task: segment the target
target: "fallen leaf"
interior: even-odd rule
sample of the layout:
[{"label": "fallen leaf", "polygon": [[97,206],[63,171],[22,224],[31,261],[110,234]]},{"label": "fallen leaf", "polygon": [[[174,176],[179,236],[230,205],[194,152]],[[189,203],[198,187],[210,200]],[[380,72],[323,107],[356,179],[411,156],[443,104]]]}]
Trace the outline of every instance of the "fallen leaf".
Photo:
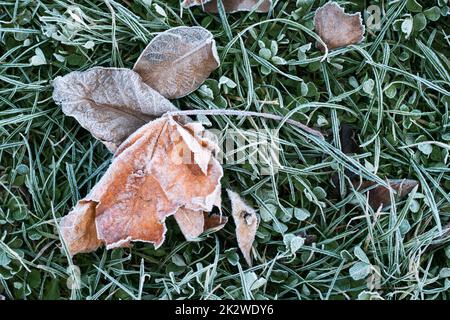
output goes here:
[{"label": "fallen leaf", "polygon": [[442,233],[438,237],[434,239],[432,244],[429,245],[426,249],[426,251],[430,251],[440,247],[447,244],[446,240],[450,239],[450,223],[448,223],[442,227]]},{"label": "fallen leaf", "polygon": [[187,240],[190,241],[198,237],[204,230],[204,216],[203,211],[196,211],[183,208],[180,208],[175,214],[174,216],[179,226],[181,231]]},{"label": "fallen leaf", "polygon": [[343,124],[340,131],[340,136],[341,148],[343,153],[348,154],[358,153],[360,149],[358,144],[356,140],[356,135],[354,131],[349,125],[345,124]]},{"label": "fallen leaf", "polygon": [[227,223],[228,222],[228,218],[220,214],[212,214],[205,212],[204,213],[204,231],[218,231],[222,229]]},{"label": "fallen leaf", "polygon": [[192,124],[183,126],[170,116],[165,116],[147,124],[139,129],[119,147],[109,168],[85,199],[81,200],[71,212],[60,221],[61,233],[67,245],[70,255],[92,251],[103,244],[106,244],[107,249],[128,246],[134,241],[152,242],[157,248],[164,242],[166,230],[165,221],[166,217],[174,214],[181,208],[194,211],[210,212],[215,205],[220,203],[220,181],[223,175],[222,167],[215,157],[216,145],[199,131],[193,131],[192,128],[201,128]]},{"label": "fallen leaf", "polygon": [[220,64],[215,42],[212,33],[201,27],[178,27],[167,30],[155,37],[144,50],[135,65],[133,70],[140,74],[144,82],[167,98],[172,99],[179,98],[187,95],[196,90]]},{"label": "fallen leaf", "polygon": [[[316,10],[314,22],[316,32],[327,46],[329,50],[348,46],[352,44],[360,43],[364,38],[365,27],[364,27],[360,13],[350,14],[346,14],[343,8],[339,6],[336,2],[329,2]],[[322,44],[318,43],[318,48],[323,51],[326,51]]]},{"label": "fallen leaf", "polygon": [[95,221],[95,208],[98,203],[91,201],[87,201],[81,200],[70,214],[69,214],[62,219],[59,226],[61,234],[68,246],[68,251],[72,254],[89,252],[94,251],[102,245],[102,242],[98,239]]},{"label": "fallen leaf", "polygon": [[236,233],[238,245],[243,255],[249,266],[252,266],[251,250],[255,237],[257,229],[259,225],[260,220],[254,209],[247,205],[241,198],[238,194],[230,190],[227,190],[232,206],[232,214],[234,221],[236,225]]},{"label": "fallen leaf", "polygon": [[[229,13],[233,13],[241,11],[252,11],[259,2],[259,0],[222,0],[225,12]],[[204,11],[208,12],[217,13],[218,11],[218,5],[217,0],[184,0],[182,4],[184,8],[201,5],[203,6]],[[271,6],[272,2],[271,0],[264,0],[255,10],[255,12],[259,12],[261,13],[268,12]]]},{"label": "fallen leaf", "polygon": [[72,72],[62,77],[57,77],[53,82],[54,89],[53,98],[57,104],[61,105],[64,113],[75,118],[83,128],[87,129],[96,138],[104,143],[110,151],[115,151],[119,145],[139,127],[169,111],[174,111],[178,110],[171,102],[143,82],[137,73],[128,69],[106,68],[96,67],[83,72]]},{"label": "fallen leaf", "polygon": [[186,240],[190,241],[197,238],[204,232],[209,230],[218,231],[224,227],[228,220],[226,217],[216,214],[210,216],[207,212],[190,210],[184,208],[180,208],[174,216]]},{"label": "fallen leaf", "polygon": [[[368,201],[370,206],[376,211],[380,206],[385,207],[390,205],[391,203],[390,193],[388,188],[382,186],[378,186],[373,188],[368,191]],[[398,197],[400,198],[404,197],[410,193],[419,183],[415,180],[401,179],[395,180],[389,180],[387,181],[392,189],[396,191]],[[370,181],[363,181],[362,183],[354,181],[353,183],[354,187],[361,191],[369,188],[375,185],[375,183]]]},{"label": "fallen leaf", "polygon": [[[342,124],[340,131],[340,139],[341,149],[344,154],[355,154],[359,153],[360,149],[356,139],[356,134],[354,130],[350,126],[346,124]],[[337,188],[333,188],[331,192],[332,196],[337,197],[341,196],[340,192],[339,183],[339,175],[336,171],[331,178],[334,186],[337,186]],[[344,171],[345,176],[351,179],[357,178],[357,175],[353,172],[346,168]]]}]

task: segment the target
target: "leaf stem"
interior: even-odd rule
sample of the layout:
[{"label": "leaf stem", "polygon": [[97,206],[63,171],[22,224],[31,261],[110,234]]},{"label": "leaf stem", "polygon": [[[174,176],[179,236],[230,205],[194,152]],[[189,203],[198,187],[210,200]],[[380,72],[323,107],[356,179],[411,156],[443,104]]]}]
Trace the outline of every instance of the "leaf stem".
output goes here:
[{"label": "leaf stem", "polygon": [[320,138],[324,139],[322,133],[307,126],[297,121],[280,116],[268,113],[263,113],[247,111],[235,110],[218,109],[214,110],[195,110],[175,111],[166,113],[167,115],[176,116],[184,116],[205,115],[209,115],[213,116],[217,115],[232,116],[236,116],[257,117],[269,119],[287,123],[297,127],[307,132]]}]

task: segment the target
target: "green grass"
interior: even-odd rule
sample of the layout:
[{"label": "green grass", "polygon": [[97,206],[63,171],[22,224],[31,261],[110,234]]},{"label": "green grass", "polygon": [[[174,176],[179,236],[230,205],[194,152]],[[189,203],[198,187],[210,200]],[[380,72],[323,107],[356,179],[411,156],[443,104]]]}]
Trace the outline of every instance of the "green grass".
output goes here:
[{"label": "green grass", "polygon": [[[197,8],[180,14],[178,1],[75,1],[8,1],[0,1],[0,294],[10,299],[353,299],[359,298],[410,299],[450,299],[450,236],[442,236],[442,228],[450,222],[450,170],[449,166],[450,134],[450,26],[446,1],[420,1],[419,9],[412,1],[371,1],[385,9],[380,30],[368,35],[363,44],[331,51],[326,58],[316,49],[312,21],[315,8],[326,1],[275,1],[275,10],[270,14],[207,15]],[[198,242],[186,242],[172,219],[168,221],[169,230],[165,244],[156,252],[151,245],[137,244],[131,249],[103,250],[70,258],[63,253],[55,225],[92,187],[109,165],[111,157],[105,147],[79,126],[73,118],[66,117],[51,99],[51,79],[74,70],[84,70],[94,66],[132,67],[143,48],[158,32],[181,25],[203,25],[215,35],[222,64],[210,77],[204,88],[174,103],[183,110],[228,108],[287,116],[328,133],[326,141],[309,136],[292,126],[262,119],[218,116],[209,117],[213,128],[278,128],[281,147],[280,159],[283,166],[276,176],[257,176],[248,164],[226,164],[223,185],[239,192],[250,203],[270,218],[260,226],[254,247],[256,255],[253,268],[249,268],[238,251],[232,221],[222,232],[202,236]],[[379,214],[367,207],[365,195],[350,189],[343,172],[347,168],[369,179],[383,183],[385,178],[408,178],[420,181],[419,188]],[[344,123],[357,129],[357,138],[362,147],[360,154],[350,157],[340,151],[339,130]],[[317,242],[304,245],[292,256],[284,241],[301,232],[317,236]],[[81,269],[82,289],[69,289],[66,282],[77,270],[74,265]],[[217,82],[224,75],[238,84],[234,89],[217,89]],[[364,10],[363,1],[338,1],[352,12]],[[262,43],[280,58],[266,60],[259,53]],[[289,217],[290,208],[305,209],[311,215]],[[408,39],[400,26],[414,20],[413,30]],[[45,58],[45,65],[31,65],[30,59],[34,56]],[[342,179],[336,187],[332,184],[331,176],[337,172]],[[163,7],[166,18],[157,13],[154,4]],[[224,213],[229,215],[230,203],[224,198]],[[346,193],[338,200],[333,195],[337,189]],[[254,279],[262,279],[258,288],[251,287]],[[214,97],[209,97],[207,88],[212,89]]]}]

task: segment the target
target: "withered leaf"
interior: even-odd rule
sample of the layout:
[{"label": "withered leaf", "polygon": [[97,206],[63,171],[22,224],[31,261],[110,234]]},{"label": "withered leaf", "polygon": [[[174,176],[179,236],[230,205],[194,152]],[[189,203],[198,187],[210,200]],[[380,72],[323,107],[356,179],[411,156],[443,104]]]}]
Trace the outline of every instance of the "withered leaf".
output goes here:
[{"label": "withered leaf", "polygon": [[340,139],[342,151],[343,153],[348,154],[358,153],[360,149],[360,148],[356,140],[356,135],[354,131],[349,125],[345,124],[343,124],[340,131]]},{"label": "withered leaf", "polygon": [[174,111],[178,110],[171,102],[143,82],[138,74],[131,70],[124,69],[96,67],[83,72],[72,72],[62,77],[58,77],[53,80],[53,98],[57,104],[61,105],[65,114],[73,117],[96,138],[104,143],[113,152],[130,134],[143,125],[169,111]]},{"label": "withered leaf", "polygon": [[63,218],[60,224],[62,234],[71,255],[81,252],[89,252],[104,244],[109,248],[129,246],[132,241],[142,241],[152,243],[158,248],[164,241],[166,229],[165,222],[166,217],[174,214],[181,208],[194,211],[208,212],[220,202],[220,181],[224,171],[214,155],[216,146],[198,131],[192,131],[193,124],[183,126],[170,116],[165,116],[147,124],[139,129],[122,144],[117,151],[112,163],[104,175],[85,199],[81,200],[69,214]]},{"label": "withered leaf", "polygon": [[[388,188],[382,186],[378,186],[373,188],[368,191],[368,201],[370,206],[375,210],[381,207],[385,207],[390,205],[391,203],[390,193]],[[392,180],[387,181],[392,189],[396,191],[396,196],[400,198],[404,197],[410,193],[419,183],[415,180],[403,179],[396,179]],[[362,191],[371,187],[375,185],[375,183],[370,181],[357,182],[353,182],[354,187],[358,190]]]},{"label": "withered leaf", "polygon": [[167,30],[155,37],[144,50],[135,65],[133,70],[140,74],[144,82],[153,88],[167,98],[172,99],[179,98],[187,95],[196,90],[220,64],[215,42],[211,33],[207,30],[201,27],[178,27]]},{"label": "withered leaf", "polygon": [[196,211],[183,208],[180,208],[174,216],[183,234],[188,241],[192,240],[199,237],[202,233],[206,231],[211,230],[217,231],[223,228],[226,224],[228,220],[227,218],[218,214],[214,214],[210,215],[206,212],[200,211]]},{"label": "withered leaf", "polygon": [[[354,14],[346,14],[343,8],[342,8],[335,2],[329,2],[317,9],[315,14],[314,23],[316,32],[327,46],[329,50],[347,46],[359,43],[364,39],[365,28],[362,22],[361,14],[359,12]],[[320,50],[325,51],[325,48],[318,42],[318,46]]]},{"label": "withered leaf", "polygon": [[[255,12],[259,12],[261,13],[268,12],[271,6],[272,2],[271,0],[266,0],[261,3],[257,8],[254,7],[258,5],[259,0],[223,0],[225,12],[229,13],[233,13],[241,11],[251,11],[255,8]],[[205,12],[218,13],[218,5],[217,0],[184,0],[182,5],[186,8],[194,6],[202,5]]]},{"label": "withered leaf", "polygon": [[236,225],[236,233],[238,245],[243,255],[249,266],[252,266],[251,250],[255,237],[257,229],[259,225],[260,219],[255,210],[245,203],[238,194],[230,190],[227,190],[232,206],[232,214],[234,221]]}]

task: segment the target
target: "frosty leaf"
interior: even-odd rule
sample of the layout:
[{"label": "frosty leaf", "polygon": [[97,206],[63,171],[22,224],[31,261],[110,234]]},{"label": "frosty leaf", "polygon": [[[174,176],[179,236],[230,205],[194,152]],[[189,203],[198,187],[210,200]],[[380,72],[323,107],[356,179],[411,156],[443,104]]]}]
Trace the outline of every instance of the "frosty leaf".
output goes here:
[{"label": "frosty leaf", "polygon": [[[390,205],[391,201],[389,189],[382,186],[378,186],[373,188],[368,191],[369,205],[376,211],[380,206],[385,207]],[[388,180],[390,187],[396,192],[398,197],[400,198],[404,197],[410,193],[418,184],[417,180],[400,179],[395,180]],[[371,187],[375,185],[375,183],[370,181],[363,181],[362,183],[356,182],[353,183],[355,187],[362,191]]]},{"label": "frosty leaf", "polygon": [[[335,2],[329,2],[318,9],[315,14],[314,23],[316,32],[327,46],[329,50],[348,46],[352,44],[356,44],[363,41],[365,29],[361,17],[361,13],[351,14],[346,14],[343,9]],[[317,44],[320,50],[324,51],[325,49],[322,44]]]},{"label": "frosty leaf", "polygon": [[238,194],[230,190],[227,190],[232,206],[232,214],[234,221],[236,225],[236,231],[237,241],[240,249],[245,259],[250,266],[252,265],[251,250],[259,223],[260,220],[256,213],[254,209],[248,206],[241,198]]},{"label": "frosty leaf", "polygon": [[182,232],[186,239],[186,240],[190,241],[198,237],[204,230],[204,216],[202,211],[197,211],[181,208],[175,213],[174,216]]},{"label": "frosty leaf", "polygon": [[157,92],[142,82],[138,74],[129,69],[104,68],[96,67],[83,72],[72,72],[62,77],[57,77],[53,82],[54,89],[53,98],[57,104],[61,105],[64,113],[73,117],[96,138],[103,142],[113,152],[130,134],[143,125],[169,111],[179,110]]},{"label": "frosty leaf", "polygon": [[214,156],[217,146],[199,133],[192,131],[193,123],[186,127],[181,125],[171,117],[165,116],[149,123],[138,130],[123,143],[118,150],[112,163],[104,175],[85,199],[81,200],[69,215],[63,218],[60,224],[62,234],[71,255],[81,252],[93,251],[103,243],[109,248],[129,246],[132,241],[143,241],[151,243],[158,247],[164,242],[166,229],[165,222],[166,217],[174,214],[181,208],[194,211],[211,211],[214,205],[220,204],[220,181],[223,174],[222,167]]},{"label": "frosty leaf", "polygon": [[177,27],[166,31],[155,37],[144,50],[134,66],[134,71],[140,74],[144,82],[167,98],[172,99],[183,97],[196,90],[220,64],[214,39],[212,34],[207,30],[201,27]]},{"label": "frosty leaf", "polygon": [[211,230],[217,231],[223,228],[227,222],[227,218],[220,215],[214,214],[210,216],[208,213],[201,211],[196,211],[183,208],[180,208],[174,216],[186,240],[190,241],[194,239],[199,237],[202,233],[206,231]]},{"label": "frosty leaf", "polygon": [[[261,0],[222,0],[225,12],[232,13],[242,11],[251,11],[255,8],[255,12],[268,12],[272,3],[272,0],[264,0],[256,9],[255,7]],[[184,0],[182,4],[186,9],[193,6],[202,5],[204,11],[208,12],[217,13],[218,11],[218,5],[217,0]]]},{"label": "frosty leaf", "polygon": [[228,218],[219,214],[211,214],[204,212],[204,231],[218,231],[222,229],[227,223],[228,222]]},{"label": "frosty leaf", "polygon": [[61,234],[65,241],[68,245],[68,249],[71,254],[95,251],[95,250],[103,244],[98,238],[95,226],[95,209],[96,203],[92,201],[85,201],[81,200],[70,214],[61,220],[60,227]]}]

